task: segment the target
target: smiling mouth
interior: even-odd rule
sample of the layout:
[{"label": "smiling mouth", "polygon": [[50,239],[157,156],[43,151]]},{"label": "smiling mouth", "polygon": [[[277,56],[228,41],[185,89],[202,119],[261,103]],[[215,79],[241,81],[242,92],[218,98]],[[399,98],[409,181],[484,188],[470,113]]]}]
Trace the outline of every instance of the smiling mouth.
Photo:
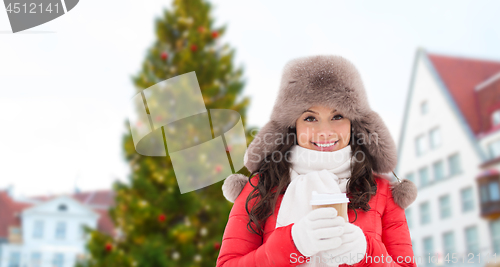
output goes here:
[{"label": "smiling mouth", "polygon": [[331,143],[320,144],[313,142],[312,143],[317,146],[320,147],[330,147],[336,144],[339,140],[336,141]]}]

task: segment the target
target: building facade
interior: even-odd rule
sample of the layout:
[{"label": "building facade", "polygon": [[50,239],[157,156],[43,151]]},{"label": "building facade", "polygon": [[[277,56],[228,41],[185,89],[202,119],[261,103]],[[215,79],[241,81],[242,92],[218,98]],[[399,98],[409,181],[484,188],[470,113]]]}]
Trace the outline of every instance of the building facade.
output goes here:
[{"label": "building facade", "polygon": [[428,266],[450,265],[457,266],[500,266],[500,196],[499,192],[500,148],[500,62],[430,54],[420,48],[416,53],[398,149],[398,165],[396,173],[414,182],[418,189],[417,199],[405,210],[411,236],[415,256],[421,260],[417,265]]},{"label": "building facade", "polygon": [[1,239],[0,250],[0,267],[73,267],[79,258],[85,257],[86,251],[85,246],[89,238],[83,230],[84,226],[102,231],[113,236],[115,233],[107,211],[112,204],[112,191],[104,191],[84,193],[80,193],[73,195],[64,195],[48,198],[38,198],[15,200],[5,191],[0,191],[0,216],[5,215],[0,220],[0,235]]}]

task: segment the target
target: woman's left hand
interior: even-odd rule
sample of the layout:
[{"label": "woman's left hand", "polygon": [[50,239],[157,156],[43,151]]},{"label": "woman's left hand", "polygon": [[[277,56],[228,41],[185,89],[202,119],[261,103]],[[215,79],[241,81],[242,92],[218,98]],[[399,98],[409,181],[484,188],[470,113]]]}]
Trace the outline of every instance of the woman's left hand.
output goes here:
[{"label": "woman's left hand", "polygon": [[343,263],[351,265],[360,262],[364,258],[366,251],[367,247],[367,243],[366,238],[361,228],[351,223],[346,222],[344,226],[344,232],[341,238],[343,243],[337,248],[320,252],[320,256],[325,259],[327,264],[330,266],[337,266]]}]

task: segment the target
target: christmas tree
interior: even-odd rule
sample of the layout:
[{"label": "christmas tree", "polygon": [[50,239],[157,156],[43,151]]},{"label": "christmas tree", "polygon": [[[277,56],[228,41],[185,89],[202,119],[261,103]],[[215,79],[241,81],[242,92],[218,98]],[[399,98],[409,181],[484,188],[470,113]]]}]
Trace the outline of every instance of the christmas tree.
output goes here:
[{"label": "christmas tree", "polygon": [[[89,238],[87,245],[88,254],[86,258],[78,262],[78,267],[114,267],[215,266],[224,230],[232,204],[223,197],[221,188],[224,181],[181,195],[169,156],[163,157],[144,156],[136,152],[132,137],[129,133],[123,137],[124,157],[130,164],[131,172],[129,183],[115,182],[112,189],[116,192],[115,206],[108,211],[119,233],[114,237],[86,227]],[[210,16],[211,4],[202,0],[174,0],[172,10],[163,10],[163,16],[155,21],[157,39],[148,51],[139,73],[132,78],[138,93],[143,90],[164,80],[194,71],[207,109],[229,109],[239,112],[245,126],[246,110],[250,100],[246,97],[237,99],[245,84],[241,79],[243,69],[233,67],[234,50],[226,44],[222,46],[219,40],[226,30],[226,26],[214,27],[213,20]],[[247,144],[251,141],[250,132],[255,129],[246,129]],[[249,175],[248,171],[244,168],[238,172]],[[129,127],[128,120],[125,127]]]}]

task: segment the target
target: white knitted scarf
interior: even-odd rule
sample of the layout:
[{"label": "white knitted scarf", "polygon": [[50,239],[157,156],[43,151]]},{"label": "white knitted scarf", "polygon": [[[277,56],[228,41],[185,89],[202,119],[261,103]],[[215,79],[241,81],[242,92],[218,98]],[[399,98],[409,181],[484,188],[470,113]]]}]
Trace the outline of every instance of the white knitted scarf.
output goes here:
[{"label": "white knitted scarf", "polygon": [[346,183],[351,174],[351,148],[349,145],[337,151],[327,152],[308,149],[295,144],[290,151],[290,160],[292,165],[290,170],[291,182],[288,186],[283,197],[278,214],[276,227],[282,227],[297,222],[309,212],[312,210],[310,203],[312,191],[316,191],[319,193],[346,193]]},{"label": "white knitted scarf", "polygon": [[[286,190],[281,203],[276,222],[276,228],[285,226],[297,222],[312,210],[310,203],[312,191],[316,191],[319,193],[346,193],[346,184],[351,174],[351,160],[352,156],[350,144],[338,151],[327,152],[308,149],[295,144],[290,151],[290,158],[292,165],[290,171],[291,181]],[[311,259],[310,263],[301,264],[300,266],[328,266],[324,263],[318,263],[321,261]]]}]

